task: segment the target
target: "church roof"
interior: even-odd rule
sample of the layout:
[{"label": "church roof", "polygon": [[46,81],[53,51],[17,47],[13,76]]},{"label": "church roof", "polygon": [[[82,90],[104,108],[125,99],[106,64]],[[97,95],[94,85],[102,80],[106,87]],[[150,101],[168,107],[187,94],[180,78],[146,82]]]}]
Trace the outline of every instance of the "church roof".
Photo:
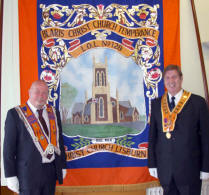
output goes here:
[{"label": "church roof", "polygon": [[91,102],[89,102],[89,103],[85,105],[84,111],[84,115],[90,115],[91,113]]},{"label": "church roof", "polygon": [[134,107],[130,107],[132,108],[129,108],[127,114],[126,112],[126,116],[132,116],[135,108]]},{"label": "church roof", "polygon": [[78,113],[83,112],[84,103],[75,103],[73,107],[72,112],[73,114],[78,112],[80,112]]},{"label": "church roof", "polygon": [[122,106],[129,108],[131,107],[130,101],[119,101],[119,104]]}]

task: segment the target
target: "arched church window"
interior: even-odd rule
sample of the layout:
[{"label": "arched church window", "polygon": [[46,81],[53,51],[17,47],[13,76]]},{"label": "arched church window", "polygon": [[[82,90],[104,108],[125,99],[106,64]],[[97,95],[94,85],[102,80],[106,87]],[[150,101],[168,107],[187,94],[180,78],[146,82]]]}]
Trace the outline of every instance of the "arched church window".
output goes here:
[{"label": "arched church window", "polygon": [[134,121],[135,121],[139,120],[139,116],[137,112],[135,112],[134,115]]},{"label": "arched church window", "polygon": [[121,110],[120,115],[120,119],[123,120],[124,118],[124,114]]},{"label": "arched church window", "polygon": [[74,124],[81,124],[81,121],[79,116],[77,114],[74,119]]},{"label": "arched church window", "polygon": [[102,78],[102,86],[105,86],[105,76],[103,70],[101,74]]},{"label": "arched church window", "polygon": [[100,71],[97,71],[96,76],[96,86],[99,86],[100,77],[99,72]]},{"label": "arched church window", "polygon": [[89,119],[87,115],[85,117],[85,122],[89,122]]},{"label": "arched church window", "polygon": [[99,76],[99,86],[102,86],[102,76],[100,71]]},{"label": "arched church window", "polygon": [[102,118],[104,117],[104,101],[102,97],[100,97],[99,100],[99,117]]}]

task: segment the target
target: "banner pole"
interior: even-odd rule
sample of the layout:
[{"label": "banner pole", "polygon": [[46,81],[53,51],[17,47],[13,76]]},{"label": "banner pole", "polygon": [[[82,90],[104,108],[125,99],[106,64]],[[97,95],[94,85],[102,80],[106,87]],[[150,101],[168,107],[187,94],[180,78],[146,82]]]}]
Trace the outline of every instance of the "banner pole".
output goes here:
[{"label": "banner pole", "polygon": [[200,34],[198,24],[196,11],[195,7],[194,0],[191,0],[191,4],[192,8],[193,16],[195,27],[197,39],[199,52],[200,58],[201,66],[203,81],[205,97],[206,101],[209,107],[209,94],[208,89],[207,78],[206,74],[205,65],[204,61],[202,48],[201,43]]}]

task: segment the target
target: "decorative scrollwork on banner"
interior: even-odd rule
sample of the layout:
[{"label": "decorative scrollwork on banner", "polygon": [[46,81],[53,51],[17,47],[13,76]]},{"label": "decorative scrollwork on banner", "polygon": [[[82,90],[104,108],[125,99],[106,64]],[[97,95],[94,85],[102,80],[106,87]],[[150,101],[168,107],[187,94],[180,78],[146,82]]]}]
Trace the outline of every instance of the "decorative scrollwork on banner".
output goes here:
[{"label": "decorative scrollwork on banner", "polygon": [[[159,58],[160,60],[160,49],[159,45],[155,41],[148,38],[146,40],[142,39],[139,39],[136,44],[134,54],[133,53],[133,58],[137,64],[141,67],[144,73],[144,82],[147,88],[146,95],[148,97],[149,101],[149,115],[150,117],[151,107],[151,100],[157,97],[158,97],[158,83],[161,81],[162,77],[162,72],[159,67],[160,65]],[[149,122],[149,117],[148,120]]]},{"label": "decorative scrollwork on banner", "polygon": [[153,98],[158,97],[158,84],[160,81],[162,77],[162,73],[161,70],[157,67],[154,68],[155,64],[156,66],[160,66],[159,60],[160,56],[160,48],[155,41],[148,38],[146,40],[142,39],[143,40],[139,39],[137,43],[136,42],[135,51],[133,57],[136,63],[137,64],[141,67],[144,72],[144,81],[146,86],[148,90],[146,94],[148,98],[153,99]]},{"label": "decorative scrollwork on banner", "polygon": [[[95,6],[88,4],[72,5],[72,10],[67,6],[56,4],[47,5],[39,4],[42,11],[41,33],[43,41],[41,48],[40,54],[42,62],[40,78],[46,81],[49,87],[49,102],[53,102],[54,106],[59,96],[57,91],[60,81],[60,74],[62,70],[72,57],[76,57],[87,48],[87,49],[94,46],[102,47],[102,45],[110,45],[113,49],[117,49],[121,50],[122,47],[126,48],[125,53],[127,57],[132,56],[137,65],[141,67],[144,73],[144,82],[147,89],[146,95],[150,100],[158,96],[158,84],[162,78],[162,74],[160,68],[160,47],[158,44],[159,26],[157,22],[159,4],[152,6],[146,4],[142,4],[131,6],[129,10],[129,5],[111,4],[105,7],[102,3]],[[106,40],[111,42],[94,42],[85,43],[81,41],[80,37],[90,32],[96,38],[91,40],[101,41]],[[122,37],[119,43],[106,37],[111,38],[112,31]],[[135,46],[133,42],[131,39],[135,39]]]},{"label": "decorative scrollwork on banner", "polygon": [[[53,39],[47,39],[43,44],[41,48],[41,55],[42,63],[41,68],[44,69],[39,77],[46,82],[47,82],[49,89],[49,97],[48,101],[53,102],[53,106],[58,98],[58,94],[56,92],[59,84],[60,78],[60,74],[62,70],[62,69],[69,61],[71,57],[68,53],[67,47],[65,43],[62,39],[57,39],[56,41]],[[51,60],[53,63],[51,64],[47,61]],[[50,67],[50,70],[44,68]],[[46,53],[46,49],[47,47],[48,54]],[[55,44],[58,43],[57,45]]]},{"label": "decorative scrollwork on banner", "polygon": [[97,41],[98,40],[106,40],[106,37],[111,34],[111,31],[107,30],[102,31],[102,32],[94,30],[94,31],[91,32],[92,35],[95,35]]},{"label": "decorative scrollwork on banner", "polygon": [[[128,9],[129,5],[112,4],[108,6],[104,9],[104,5],[100,4],[95,7],[89,4],[73,5],[71,10],[68,6],[64,6],[56,4],[54,4],[47,6],[40,4],[40,8],[42,8],[42,16],[43,22],[41,25],[42,29],[49,27],[63,27],[67,24],[67,27],[73,27],[76,25],[82,25],[87,21],[83,18],[104,19],[115,17],[117,17],[116,22],[117,23],[127,26],[132,26],[135,24],[142,27],[144,26],[153,27],[158,29],[159,26],[156,21],[158,16],[157,10],[160,6],[158,4],[153,6],[153,7],[145,4],[141,4],[131,7],[131,9]],[[137,15],[141,21],[137,21],[133,16]],[[66,18],[65,20],[61,22],[61,18]],[[71,18],[74,18],[72,22],[69,22]]]}]

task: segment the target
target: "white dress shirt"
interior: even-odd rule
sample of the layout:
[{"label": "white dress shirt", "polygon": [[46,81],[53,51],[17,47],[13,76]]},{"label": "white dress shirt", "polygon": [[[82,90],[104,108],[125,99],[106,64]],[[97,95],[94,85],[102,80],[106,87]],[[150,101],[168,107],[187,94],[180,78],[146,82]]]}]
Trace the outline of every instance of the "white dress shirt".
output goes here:
[{"label": "white dress shirt", "polygon": [[175,97],[175,101],[174,99],[175,103],[175,107],[176,106],[181,98],[181,97],[183,93],[183,89],[182,89],[174,96],[172,96],[168,91],[169,101],[170,102],[173,100],[170,98]]},{"label": "white dress shirt", "polygon": [[[50,130],[50,126],[49,121],[48,114],[46,110],[46,106],[45,106],[41,109],[43,109],[43,111],[42,115],[46,123],[48,130]],[[29,100],[28,99],[27,103],[31,110],[35,115],[38,120],[39,117],[37,109],[38,111],[38,109],[31,104]]]}]

